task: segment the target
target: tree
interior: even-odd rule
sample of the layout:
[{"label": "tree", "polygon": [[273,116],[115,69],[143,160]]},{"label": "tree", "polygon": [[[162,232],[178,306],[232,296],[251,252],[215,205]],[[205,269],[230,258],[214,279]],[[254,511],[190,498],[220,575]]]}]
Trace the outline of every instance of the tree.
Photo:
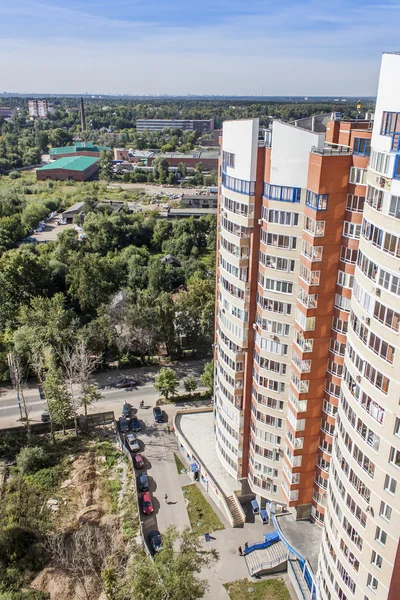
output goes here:
[{"label": "tree", "polygon": [[53,354],[48,353],[46,360],[46,372],[43,385],[47,401],[48,408],[52,422],[61,425],[64,433],[69,422],[74,416],[74,409],[70,393],[68,391],[61,370],[57,365]]},{"label": "tree", "polygon": [[47,460],[47,456],[45,450],[41,447],[34,446],[32,447],[25,447],[21,449],[16,458],[16,462],[17,466],[22,474],[32,473],[37,471],[41,469],[46,466]]},{"label": "tree", "polygon": [[195,167],[196,171],[199,171],[197,172],[202,173],[204,169],[203,163],[202,162],[198,162]]},{"label": "tree", "polygon": [[151,600],[160,600],[164,599],[173,600],[198,600],[202,598],[209,587],[207,580],[196,577],[204,568],[209,567],[218,560],[218,554],[216,550],[207,551],[203,549],[201,540],[196,533],[186,527],[180,535],[175,527],[169,527],[163,535],[163,543],[161,551],[157,553],[154,562],[144,555],[132,563],[131,571],[128,575],[129,588],[133,593],[133,598]]},{"label": "tree", "polygon": [[50,131],[48,138],[48,140],[53,147],[61,147],[65,146],[69,144],[74,140],[72,134],[61,128],[57,128]]},{"label": "tree", "polygon": [[185,177],[187,173],[187,169],[185,164],[182,162],[181,161],[178,165],[178,171],[182,178],[184,178]]},{"label": "tree", "polygon": [[202,374],[200,377],[201,381],[205,387],[207,387],[209,394],[212,395],[214,390],[214,365],[213,361],[209,361],[211,362],[206,363]]},{"label": "tree", "polygon": [[112,151],[109,150],[105,151],[100,151],[100,158],[99,162],[100,166],[100,177],[108,182],[112,179],[113,173],[113,155]]},{"label": "tree", "polygon": [[190,376],[185,379],[183,383],[184,383],[185,391],[186,391],[191,395],[196,390],[198,385],[197,382],[196,378],[194,376]]},{"label": "tree", "polygon": [[170,368],[162,368],[157,376],[156,375],[154,386],[157,391],[168,401],[170,395],[174,396],[179,385],[177,377],[174,371]]},{"label": "tree", "polygon": [[206,280],[195,277],[188,283],[187,290],[188,291],[181,293],[176,303],[176,328],[178,333],[187,337],[190,347],[200,355],[206,355],[210,352],[214,334],[214,321],[215,299],[214,281],[210,279]]}]

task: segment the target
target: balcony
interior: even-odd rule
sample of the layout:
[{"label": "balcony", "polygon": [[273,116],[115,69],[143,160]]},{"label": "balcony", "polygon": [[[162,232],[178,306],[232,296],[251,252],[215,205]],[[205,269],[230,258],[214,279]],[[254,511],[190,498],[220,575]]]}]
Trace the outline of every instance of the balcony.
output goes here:
[{"label": "balcony", "polygon": [[320,155],[327,156],[348,155],[353,153],[350,147],[345,145],[335,144],[326,142],[322,149],[315,146],[311,147],[311,152]]}]

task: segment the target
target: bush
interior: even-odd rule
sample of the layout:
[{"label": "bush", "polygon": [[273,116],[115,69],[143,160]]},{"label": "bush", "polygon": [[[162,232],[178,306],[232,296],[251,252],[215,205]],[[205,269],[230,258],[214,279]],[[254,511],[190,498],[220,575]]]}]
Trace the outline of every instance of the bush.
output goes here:
[{"label": "bush", "polygon": [[17,456],[16,461],[18,467],[23,474],[32,473],[40,470],[46,465],[47,457],[46,453],[44,449],[40,447],[26,447],[21,449],[21,450]]},{"label": "bush", "polygon": [[14,180],[20,178],[21,176],[19,172],[17,171],[13,171],[9,173],[9,178]]},{"label": "bush", "polygon": [[6,566],[25,557],[31,547],[37,540],[34,533],[26,529],[18,527],[10,527],[0,531],[0,563]]}]

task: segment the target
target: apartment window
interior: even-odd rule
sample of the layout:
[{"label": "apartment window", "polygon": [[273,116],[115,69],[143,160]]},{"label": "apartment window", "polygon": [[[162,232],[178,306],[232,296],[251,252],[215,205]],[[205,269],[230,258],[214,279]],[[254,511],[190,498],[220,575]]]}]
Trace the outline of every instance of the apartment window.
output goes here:
[{"label": "apartment window", "polygon": [[396,418],[394,433],[395,435],[400,436],[400,419],[398,418]]},{"label": "apartment window", "polygon": [[367,196],[366,198],[367,204],[374,208],[375,210],[380,211],[382,210],[383,201],[384,197],[384,193],[381,189],[373,187],[370,185],[368,185],[367,192]]},{"label": "apartment window", "polygon": [[371,562],[373,564],[378,568],[380,569],[382,566],[383,560],[381,556],[375,551],[372,551]]},{"label": "apartment window", "polygon": [[308,331],[316,329],[315,328],[315,317],[307,317],[298,309],[296,309],[296,314],[295,319],[304,331]]},{"label": "apartment window", "polygon": [[303,255],[307,257],[310,261],[317,262],[322,261],[323,246],[314,246],[303,240],[302,243],[302,247],[301,251]]},{"label": "apartment window", "polygon": [[383,530],[378,526],[377,525],[375,536],[375,540],[379,542],[380,544],[384,546],[386,543],[387,535],[385,531]]},{"label": "apartment window", "polygon": [[223,151],[223,169],[225,170],[226,167],[234,168],[235,166],[235,155],[236,154],[225,151]]},{"label": "apartment window", "polygon": [[255,181],[248,181],[239,179],[229,176],[222,172],[222,184],[223,186],[236,192],[248,195],[255,195]]},{"label": "apartment window", "polygon": [[390,475],[386,474],[385,478],[384,489],[393,495],[395,494],[397,485],[397,481],[392,477]]},{"label": "apartment window", "polygon": [[358,250],[356,249],[349,248],[344,246],[341,246],[340,260],[351,264],[355,264],[357,261]]},{"label": "apartment window", "polygon": [[335,294],[335,300],[334,304],[336,308],[345,312],[349,312],[350,310],[351,303],[351,299],[343,296],[339,294]]},{"label": "apartment window", "polygon": [[390,159],[390,155],[380,152],[372,151],[371,155],[370,164],[369,166],[374,170],[385,175],[389,175]]},{"label": "apartment window", "polygon": [[396,158],[394,169],[393,178],[396,179],[400,179],[400,162],[399,155],[397,155]]},{"label": "apartment window", "polygon": [[354,279],[354,275],[344,272],[340,270],[338,273],[337,284],[340,286],[345,287],[351,289],[353,286]]},{"label": "apartment window", "polygon": [[359,239],[361,231],[361,224],[356,224],[351,222],[345,221],[343,226],[343,230],[342,235],[345,237],[356,239]]},{"label": "apartment window", "polygon": [[265,209],[266,217],[267,222],[280,225],[287,226],[298,226],[299,214],[294,212],[287,211],[273,210],[269,210]]},{"label": "apartment window", "polygon": [[389,136],[396,132],[400,131],[400,113],[396,112],[388,112],[384,111],[382,117],[381,132],[380,130],[381,135]]},{"label": "apartment window", "polygon": [[261,231],[261,238],[263,242],[267,245],[283,249],[289,250],[296,249],[297,242],[297,238],[293,236],[282,235],[273,233],[267,233],[263,228]]},{"label": "apartment window", "polygon": [[313,191],[307,190],[306,195],[306,206],[318,211],[322,211],[327,210],[328,202],[328,194],[318,194]]},{"label": "apartment window", "polygon": [[376,578],[371,575],[373,574],[368,574],[367,582],[367,586],[371,588],[374,592],[375,591],[378,589],[378,582]]},{"label": "apartment window", "polygon": [[260,272],[259,277],[259,282],[265,290],[272,291],[278,293],[291,294],[293,291],[293,283],[288,281],[265,278]]},{"label": "apartment window", "polygon": [[332,326],[333,329],[338,332],[346,334],[348,330],[348,322],[344,320],[340,319],[336,317],[333,317]]},{"label": "apartment window", "polygon": [[322,273],[318,270],[311,270],[307,269],[307,267],[301,263],[300,264],[300,271],[299,275],[304,281],[310,285],[319,285],[320,281],[320,273]]},{"label": "apartment window", "polygon": [[366,181],[366,169],[355,167],[351,167],[350,171],[349,182],[349,183],[359,185],[365,185]]},{"label": "apartment window", "polygon": [[381,358],[386,361],[392,364],[394,359],[395,352],[395,348],[382,339],[378,336],[371,332],[369,338],[368,347],[374,352]]},{"label": "apartment window", "polygon": [[271,185],[265,182],[264,185],[264,196],[269,199],[296,203],[300,202],[301,190],[300,188],[289,187],[285,186]]},{"label": "apartment window", "polygon": [[386,503],[383,501],[381,501],[379,515],[384,519],[388,521],[390,521],[391,516],[392,512],[392,508]]},{"label": "apartment window", "polygon": [[382,323],[387,327],[395,331],[399,331],[399,326],[400,314],[391,309],[376,301],[375,303],[373,316],[377,320]]},{"label": "apartment window", "polygon": [[353,147],[353,154],[365,156],[369,156],[370,154],[370,149],[371,141],[370,139],[362,138],[354,138]]},{"label": "apartment window", "polygon": [[365,201],[365,196],[359,196],[351,194],[347,194],[346,206],[346,210],[359,213],[364,211],[363,210]]},{"label": "apartment window", "polygon": [[317,221],[307,216],[305,218],[304,226],[304,230],[308,232],[310,234],[315,237],[322,237],[324,236],[325,226],[325,221]]}]

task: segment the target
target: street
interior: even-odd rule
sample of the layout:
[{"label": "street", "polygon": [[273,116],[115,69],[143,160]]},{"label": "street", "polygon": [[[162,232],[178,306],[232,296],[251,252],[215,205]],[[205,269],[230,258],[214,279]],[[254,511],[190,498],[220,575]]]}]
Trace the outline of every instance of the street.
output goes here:
[{"label": "street", "polygon": [[[139,406],[139,401],[144,400],[146,406],[154,406],[160,394],[154,389],[154,379],[161,367],[157,366],[130,368],[102,372],[95,375],[94,379],[100,389],[103,396],[101,400],[89,407],[88,412],[99,412],[114,410],[117,419],[125,399],[134,406]],[[0,429],[20,425],[20,415],[15,392],[10,386],[2,386],[0,390]],[[190,375],[194,375],[198,379],[202,372],[205,364],[205,360],[180,361],[170,365],[176,372],[180,382],[179,391],[184,392],[183,380]],[[45,401],[40,399],[37,385],[31,382],[24,392],[30,417],[33,422],[39,422],[41,413],[46,409]],[[138,381],[137,387],[130,389],[117,389],[114,384],[127,377],[131,377]],[[199,390],[203,389],[199,384]]]}]

